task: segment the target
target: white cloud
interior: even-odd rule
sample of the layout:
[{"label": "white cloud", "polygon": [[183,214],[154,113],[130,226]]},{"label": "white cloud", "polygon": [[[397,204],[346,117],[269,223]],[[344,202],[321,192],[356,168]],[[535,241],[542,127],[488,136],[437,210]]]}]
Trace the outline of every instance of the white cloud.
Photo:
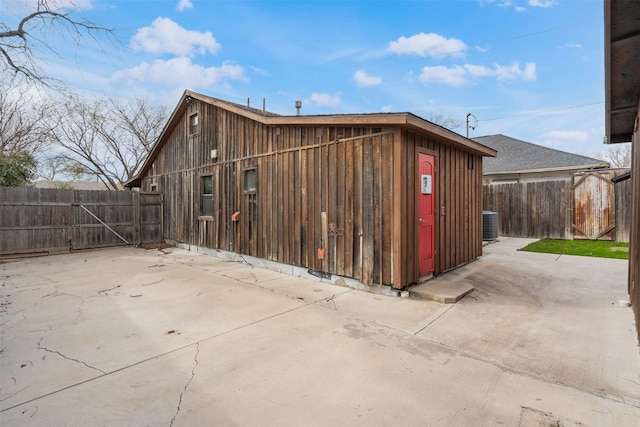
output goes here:
[{"label": "white cloud", "polygon": [[176,10],[181,12],[185,10],[186,9],[192,9],[193,7],[193,5],[191,1],[189,0],[179,0],[179,2],[177,6],[176,5]]},{"label": "white cloud", "polygon": [[141,51],[149,53],[160,54],[168,53],[183,56],[193,56],[196,50],[198,54],[215,53],[220,49],[220,46],[213,36],[211,32],[190,31],[183,28],[169,18],[157,17],[150,27],[143,27],[132,37],[131,46],[136,51]]},{"label": "white cloud", "polygon": [[334,107],[339,105],[341,101],[341,93],[339,93],[332,95],[324,93],[318,93],[314,92],[311,96],[310,101],[314,104],[318,106],[325,107]]},{"label": "white cloud", "polygon": [[[196,88],[205,88],[229,80],[239,80],[246,81],[243,67],[226,62],[219,67],[205,67],[201,65],[192,63],[188,57],[179,57],[167,60],[157,60],[152,63],[146,62],[134,67],[115,72],[111,77],[111,83],[133,87],[143,83],[151,83],[163,87],[171,87],[184,86],[185,81],[188,81],[190,86]],[[184,79],[188,76],[188,80]]]},{"label": "white cloud", "polygon": [[424,67],[419,77],[420,81],[424,83],[442,83],[454,86],[464,86],[467,82],[465,76],[468,72],[464,67],[457,65],[453,67],[439,66],[432,66]]},{"label": "white cloud", "polygon": [[582,45],[578,43],[569,42],[561,46],[561,48],[571,48],[582,49]]},{"label": "white cloud", "polygon": [[479,65],[465,64],[464,67],[467,72],[471,75],[475,77],[483,77],[490,76],[494,75],[494,71],[493,71],[489,68],[485,66]]},{"label": "white cloud", "polygon": [[253,66],[249,66],[249,67],[252,70],[257,74],[264,77],[270,77],[272,74],[269,72],[261,68]]},{"label": "white cloud", "polygon": [[536,80],[536,63],[527,63],[524,70],[520,69],[520,64],[516,61],[510,66],[503,66],[495,64],[495,69],[494,73],[499,81],[505,81],[521,79],[525,81],[529,81]]},{"label": "white cloud", "polygon": [[528,4],[533,7],[537,7],[548,8],[558,5],[558,2],[554,0],[529,0]]},{"label": "white cloud", "polygon": [[382,78],[380,77],[372,76],[368,75],[365,71],[361,70],[355,72],[353,76],[355,80],[358,87],[362,87],[375,86],[381,84]]},{"label": "white cloud", "polygon": [[426,34],[420,33],[407,38],[403,36],[396,41],[389,42],[388,50],[399,55],[406,54],[413,54],[421,56],[437,57],[440,56],[463,56],[467,48],[466,44],[460,40],[453,38],[448,39],[440,35],[433,33]]},{"label": "white cloud", "polygon": [[527,9],[526,8],[521,6],[517,6],[514,8],[516,12],[523,12]]},{"label": "white cloud", "polygon": [[382,106],[381,111],[386,113],[394,111],[393,110],[393,106],[389,104]]},{"label": "white cloud", "polygon": [[575,131],[557,130],[553,130],[545,133],[541,135],[542,141],[544,145],[553,146],[562,146],[568,144],[579,142],[583,143],[588,141],[589,139],[588,133],[585,131]]},{"label": "white cloud", "polygon": [[531,62],[526,64],[525,68],[522,73],[522,79],[526,81],[533,81],[537,79],[537,72],[536,64]]},{"label": "white cloud", "polygon": [[441,83],[448,84],[452,86],[462,86],[473,82],[472,78],[491,77],[495,77],[498,81],[503,82],[519,79],[525,81],[529,81],[536,80],[536,63],[527,63],[524,69],[521,69],[519,64],[516,60],[511,66],[505,66],[497,64],[492,68],[482,65],[465,64],[465,65],[456,65],[451,67],[443,66],[428,66],[423,68],[419,79],[424,83]]}]

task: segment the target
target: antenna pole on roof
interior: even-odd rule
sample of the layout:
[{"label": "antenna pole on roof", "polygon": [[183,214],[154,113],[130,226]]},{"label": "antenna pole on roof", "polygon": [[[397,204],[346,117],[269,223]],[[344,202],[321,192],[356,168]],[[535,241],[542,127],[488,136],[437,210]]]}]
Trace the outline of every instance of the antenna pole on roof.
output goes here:
[{"label": "antenna pole on roof", "polygon": [[262,108],[263,112],[266,111],[266,98],[263,98],[263,104]]},{"label": "antenna pole on roof", "polygon": [[250,107],[250,99],[248,96],[247,101],[247,107]]}]

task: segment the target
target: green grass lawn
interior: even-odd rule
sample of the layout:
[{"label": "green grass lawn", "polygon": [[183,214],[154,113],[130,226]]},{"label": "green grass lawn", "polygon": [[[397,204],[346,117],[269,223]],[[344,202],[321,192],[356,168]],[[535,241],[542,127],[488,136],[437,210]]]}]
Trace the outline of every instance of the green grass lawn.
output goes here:
[{"label": "green grass lawn", "polygon": [[528,245],[520,250],[532,252],[560,254],[597,257],[621,259],[629,259],[629,244],[620,242],[583,240],[566,240],[542,239]]}]

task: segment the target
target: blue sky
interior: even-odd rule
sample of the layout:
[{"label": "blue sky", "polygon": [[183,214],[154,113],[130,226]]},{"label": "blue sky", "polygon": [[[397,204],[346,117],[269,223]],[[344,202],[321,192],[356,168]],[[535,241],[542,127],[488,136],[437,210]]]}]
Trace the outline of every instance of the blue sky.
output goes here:
[{"label": "blue sky", "polygon": [[[75,89],[122,97],[145,96],[172,109],[185,88],[223,99],[259,107],[265,97],[267,109],[280,114],[295,114],[294,101],[303,100],[302,114],[411,112],[427,119],[438,113],[464,120],[468,113],[472,113],[470,137],[499,133],[570,152],[593,154],[603,149],[604,116],[603,4],[601,0],[535,0],[345,1],[117,0],[75,0],[76,10],[67,9],[101,25],[115,28],[122,45],[96,44],[84,37],[78,45],[60,32],[51,32],[46,39],[63,53],[59,56],[39,52],[46,68]],[[11,6],[10,17],[20,16],[21,5]],[[73,0],[52,0],[63,6]],[[465,134],[465,125],[455,131]],[[14,0],[28,4],[35,0]]]}]

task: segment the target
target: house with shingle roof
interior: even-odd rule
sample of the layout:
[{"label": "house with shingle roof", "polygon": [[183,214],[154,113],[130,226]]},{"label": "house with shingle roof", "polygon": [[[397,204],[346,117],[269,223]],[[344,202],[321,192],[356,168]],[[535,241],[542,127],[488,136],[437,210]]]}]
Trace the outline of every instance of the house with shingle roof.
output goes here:
[{"label": "house with shingle roof", "polygon": [[499,134],[473,138],[473,140],[498,152],[497,157],[483,157],[483,183],[524,182],[570,179],[574,173],[581,171],[605,168],[609,167],[609,163],[602,160],[549,148],[503,135]]}]

